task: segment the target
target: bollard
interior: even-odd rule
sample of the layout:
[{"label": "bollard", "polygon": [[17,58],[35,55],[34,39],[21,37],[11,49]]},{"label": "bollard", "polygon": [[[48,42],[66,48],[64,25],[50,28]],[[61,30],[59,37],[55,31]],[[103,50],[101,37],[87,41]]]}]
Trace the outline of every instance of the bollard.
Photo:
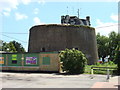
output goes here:
[{"label": "bollard", "polygon": [[107,80],[109,80],[110,79],[109,70],[108,68],[107,70]]},{"label": "bollard", "polygon": [[91,68],[91,79],[93,79],[93,68]]}]

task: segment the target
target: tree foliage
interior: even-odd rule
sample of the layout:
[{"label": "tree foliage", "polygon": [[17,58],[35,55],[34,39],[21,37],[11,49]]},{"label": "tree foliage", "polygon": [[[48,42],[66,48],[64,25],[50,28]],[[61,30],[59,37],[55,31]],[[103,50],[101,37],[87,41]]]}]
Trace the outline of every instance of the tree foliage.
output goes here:
[{"label": "tree foliage", "polygon": [[20,53],[25,52],[25,50],[21,44],[15,41],[11,41],[8,43],[2,41],[2,51],[11,52],[16,52]]},{"label": "tree foliage", "polygon": [[120,45],[119,41],[120,43],[120,35],[113,31],[114,32],[112,32],[107,36],[109,37],[101,35],[98,33],[97,36],[97,42],[98,50],[99,58],[103,58],[102,59],[104,63],[104,58],[108,56],[109,56],[109,60],[112,61],[116,62],[115,58],[114,60],[115,56],[115,55],[117,51],[117,47],[120,47],[119,45]]},{"label": "tree foliage", "polygon": [[16,49],[16,51],[20,53],[25,52],[25,50],[21,44],[15,41],[12,41],[13,44]]},{"label": "tree foliage", "polygon": [[104,63],[104,58],[109,55],[109,48],[108,50],[109,44],[109,38],[105,36],[102,35],[101,37],[99,33],[97,35],[97,41],[98,51],[98,55],[101,59],[102,57],[102,59]]},{"label": "tree foliage", "polygon": [[85,68],[85,64],[87,64],[87,60],[84,54],[80,51],[73,49],[71,50],[67,49],[65,50],[60,52],[60,59],[63,64],[62,68],[64,72],[65,71],[68,73],[73,74],[84,73]]},{"label": "tree foliage", "polygon": [[119,46],[118,47],[120,40],[120,35],[114,32],[111,32],[109,35],[110,42],[109,43],[109,50],[110,60],[112,60],[113,62],[115,54],[117,49]]}]

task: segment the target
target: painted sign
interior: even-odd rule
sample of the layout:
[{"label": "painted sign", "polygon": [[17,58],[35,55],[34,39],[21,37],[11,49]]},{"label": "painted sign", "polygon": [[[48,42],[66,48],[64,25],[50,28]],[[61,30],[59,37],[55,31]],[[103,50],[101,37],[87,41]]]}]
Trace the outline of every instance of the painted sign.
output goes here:
[{"label": "painted sign", "polygon": [[12,60],[17,60],[17,55],[12,55]]},{"label": "painted sign", "polygon": [[37,57],[26,57],[26,64],[32,65],[30,64],[34,65],[37,64]]},{"label": "painted sign", "polygon": [[0,64],[4,64],[4,57],[0,57]]}]

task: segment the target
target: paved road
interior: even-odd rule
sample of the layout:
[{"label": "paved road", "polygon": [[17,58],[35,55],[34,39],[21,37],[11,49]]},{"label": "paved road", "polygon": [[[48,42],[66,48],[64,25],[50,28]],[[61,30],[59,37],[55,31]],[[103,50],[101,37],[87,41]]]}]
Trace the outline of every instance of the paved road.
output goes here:
[{"label": "paved road", "polygon": [[36,73],[7,73],[3,72],[0,76],[0,80],[2,84],[2,88],[90,88],[92,87],[94,83],[99,82],[106,82],[106,75],[94,75],[94,77],[95,78],[91,79],[91,76],[87,74],[75,75],[58,75],[54,73],[50,74]]}]

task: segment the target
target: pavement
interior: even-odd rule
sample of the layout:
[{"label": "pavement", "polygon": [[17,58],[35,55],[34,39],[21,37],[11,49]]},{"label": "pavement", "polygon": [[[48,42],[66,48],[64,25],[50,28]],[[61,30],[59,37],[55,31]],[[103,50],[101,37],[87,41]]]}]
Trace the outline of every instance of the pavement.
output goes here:
[{"label": "pavement", "polygon": [[112,76],[114,77],[110,77],[110,79],[108,81],[104,82],[98,82],[94,83],[92,87],[90,88],[118,88],[119,85],[120,87],[120,81],[119,83],[120,79],[120,76]]},{"label": "pavement", "polygon": [[91,79],[91,75],[87,74],[73,75],[64,75],[53,73],[49,74],[51,73],[13,73],[3,72],[2,74],[1,72],[0,79],[0,85],[2,85],[2,88],[92,88],[90,89],[99,88],[118,88],[118,85],[119,85],[118,82],[118,80],[119,76],[110,77],[109,81],[106,81],[106,77],[108,76],[104,75],[94,75],[93,79],[92,77]]}]

